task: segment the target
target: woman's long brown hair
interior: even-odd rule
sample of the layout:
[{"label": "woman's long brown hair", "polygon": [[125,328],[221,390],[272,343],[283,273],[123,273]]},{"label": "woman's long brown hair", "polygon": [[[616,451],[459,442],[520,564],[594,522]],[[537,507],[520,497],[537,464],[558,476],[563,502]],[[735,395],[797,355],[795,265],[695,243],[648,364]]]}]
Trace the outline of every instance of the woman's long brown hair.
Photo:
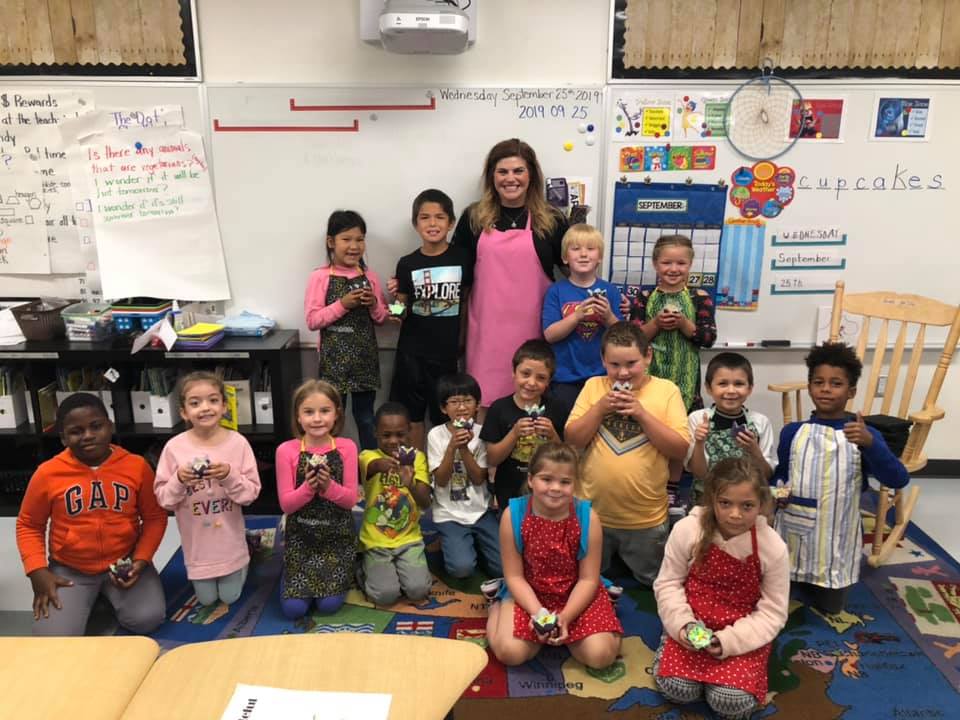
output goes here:
[{"label": "woman's long brown hair", "polygon": [[530,216],[532,231],[543,238],[556,228],[559,214],[546,202],[544,177],[535,153],[531,146],[519,139],[513,138],[498,143],[491,148],[485,161],[482,180],[482,194],[480,199],[472,208],[470,216],[471,229],[476,233],[492,229],[500,217],[500,200],[495,188],[494,173],[497,164],[506,158],[517,157],[524,161],[527,167],[529,180],[525,198],[525,206]]}]

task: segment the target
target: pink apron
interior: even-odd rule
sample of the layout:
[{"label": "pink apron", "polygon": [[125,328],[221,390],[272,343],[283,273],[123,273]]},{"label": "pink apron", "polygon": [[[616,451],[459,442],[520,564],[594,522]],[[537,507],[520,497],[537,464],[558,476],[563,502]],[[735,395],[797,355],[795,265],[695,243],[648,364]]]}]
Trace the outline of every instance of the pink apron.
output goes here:
[{"label": "pink apron", "polygon": [[466,356],[467,370],[480,384],[482,395],[481,405],[489,406],[495,399],[514,393],[511,359],[518,347],[528,339],[542,337],[541,319],[543,298],[550,285],[536,252],[528,213],[524,229],[501,231],[494,229],[482,232],[478,239],[473,289],[470,294]]}]

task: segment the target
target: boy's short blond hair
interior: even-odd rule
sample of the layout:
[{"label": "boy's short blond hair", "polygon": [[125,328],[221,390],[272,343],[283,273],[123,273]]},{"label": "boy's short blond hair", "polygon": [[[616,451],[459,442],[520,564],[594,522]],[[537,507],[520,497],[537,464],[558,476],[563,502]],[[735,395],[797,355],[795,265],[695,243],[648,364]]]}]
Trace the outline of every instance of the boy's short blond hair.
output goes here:
[{"label": "boy's short blond hair", "polygon": [[601,257],[601,261],[604,253],[604,243],[602,235],[598,229],[591,225],[583,223],[573,225],[567,230],[562,239],[561,248],[561,257],[565,260],[570,245],[576,244],[585,246],[589,248],[596,247],[600,249]]}]

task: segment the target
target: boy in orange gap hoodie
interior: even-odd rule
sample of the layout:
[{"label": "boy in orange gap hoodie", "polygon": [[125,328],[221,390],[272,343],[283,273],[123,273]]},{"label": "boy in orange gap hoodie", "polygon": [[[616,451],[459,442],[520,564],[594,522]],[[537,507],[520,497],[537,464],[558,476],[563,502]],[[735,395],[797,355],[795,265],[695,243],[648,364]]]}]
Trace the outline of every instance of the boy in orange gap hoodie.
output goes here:
[{"label": "boy in orange gap hoodie", "polygon": [[[167,513],[159,507],[153,491],[154,473],[143,458],[110,443],[114,428],[99,397],[80,392],[67,398],[57,410],[56,427],[66,450],[40,465],[28,485],[16,523],[17,543],[25,569],[33,587],[34,635],[83,635],[94,602],[101,591],[115,609],[119,623],[134,633],[147,634],[159,626],[165,618],[165,600],[160,578],[151,561],[163,537],[167,522]],[[49,562],[46,535],[49,520]]]}]

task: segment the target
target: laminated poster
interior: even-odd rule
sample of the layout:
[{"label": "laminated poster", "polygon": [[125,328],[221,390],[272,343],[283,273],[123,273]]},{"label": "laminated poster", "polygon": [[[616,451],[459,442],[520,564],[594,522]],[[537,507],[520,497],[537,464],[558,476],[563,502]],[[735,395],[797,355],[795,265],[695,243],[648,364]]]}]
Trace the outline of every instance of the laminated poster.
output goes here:
[{"label": "laminated poster", "polygon": [[614,105],[611,136],[614,142],[649,140],[658,140],[672,138],[673,102],[672,98],[635,96],[624,96],[616,98]]},{"label": "laminated poster", "polygon": [[800,138],[802,140],[829,141],[837,142],[841,141],[844,113],[844,99],[812,99],[794,100],[791,112],[788,134],[788,139]]},{"label": "laminated poster", "polygon": [[730,219],[724,225],[716,295],[716,309],[750,311],[754,311],[758,309],[764,247],[765,226],[762,220]]},{"label": "laminated poster", "polygon": [[792,168],[777,166],[773,161],[760,161],[751,166],[742,166],[732,173],[729,197],[731,204],[738,208],[741,216],[745,218],[754,218],[759,217],[776,218],[795,196],[794,184],[796,179],[796,173]]},{"label": "laminated poster", "polygon": [[929,133],[930,98],[877,97],[872,125],[871,140],[904,140],[923,141],[927,140]]},{"label": "laminated poster", "polygon": [[729,98],[728,94],[708,93],[684,93],[675,98],[675,137],[679,140],[692,140],[721,137],[725,136],[724,122]]}]

